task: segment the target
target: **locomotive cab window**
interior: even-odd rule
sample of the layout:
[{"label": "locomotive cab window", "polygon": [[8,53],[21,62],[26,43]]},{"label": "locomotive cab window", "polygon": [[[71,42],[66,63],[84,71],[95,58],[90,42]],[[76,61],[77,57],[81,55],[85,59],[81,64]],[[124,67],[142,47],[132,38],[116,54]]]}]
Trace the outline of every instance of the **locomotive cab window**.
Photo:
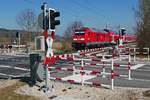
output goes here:
[{"label": "locomotive cab window", "polygon": [[75,35],[84,35],[86,33],[83,31],[75,31]]}]

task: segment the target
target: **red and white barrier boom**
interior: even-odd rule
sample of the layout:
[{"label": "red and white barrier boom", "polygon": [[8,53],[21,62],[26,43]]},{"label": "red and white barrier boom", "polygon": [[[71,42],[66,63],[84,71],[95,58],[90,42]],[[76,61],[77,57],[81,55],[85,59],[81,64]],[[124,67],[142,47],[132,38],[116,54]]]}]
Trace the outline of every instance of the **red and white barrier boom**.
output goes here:
[{"label": "red and white barrier boom", "polygon": [[[108,60],[102,60],[89,58],[75,58],[74,55],[75,54],[63,56],[66,60],[73,61],[70,63],[68,63],[74,65],[69,68],[62,68],[62,66],[58,67],[59,66],[55,67],[49,67],[49,71],[53,70],[60,71],[72,71],[73,75],[68,78],[54,77],[50,77],[50,79],[60,81],[72,83],[77,83],[82,85],[83,86],[84,84],[100,86],[107,87],[111,88],[113,91],[114,87],[114,81],[116,76],[122,77],[126,77],[126,75],[121,75],[117,74],[114,70],[115,67],[126,66],[126,67],[128,66],[128,79],[131,80],[131,59],[130,55],[124,55],[128,57],[128,65],[125,65],[116,64],[115,61],[118,60],[117,54],[114,53],[112,56],[112,58]],[[101,84],[100,82],[96,82],[92,81],[93,82],[87,82],[86,79],[87,75],[91,75],[95,77],[96,76],[102,76],[103,78],[107,76],[105,75],[110,75],[111,77],[111,82],[110,80],[111,85],[109,85]],[[102,72],[96,69],[97,70],[85,70],[85,65],[92,65],[92,67],[95,66],[102,66],[103,70]],[[105,71],[105,67],[109,65],[110,66],[111,64],[111,71],[110,73],[106,73]],[[76,69],[75,66],[75,64],[77,64],[81,66],[80,69]],[[72,77],[73,76],[77,76],[75,75],[79,75],[77,80]],[[65,57],[72,57],[72,59],[68,59]],[[59,55],[58,57],[63,57]],[[94,61],[96,60],[96,62],[93,62],[94,59]],[[76,63],[74,62],[77,61]],[[86,62],[87,61],[89,62]]]}]

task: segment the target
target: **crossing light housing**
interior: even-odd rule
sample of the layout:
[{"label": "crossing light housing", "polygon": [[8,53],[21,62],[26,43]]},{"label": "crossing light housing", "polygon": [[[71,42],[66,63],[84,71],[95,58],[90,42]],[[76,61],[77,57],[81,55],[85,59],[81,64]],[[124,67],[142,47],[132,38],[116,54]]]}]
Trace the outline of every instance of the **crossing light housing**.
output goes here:
[{"label": "crossing light housing", "polygon": [[122,36],[126,34],[126,30],[125,29],[121,29],[121,34]]},{"label": "crossing light housing", "polygon": [[16,32],[16,38],[19,38],[19,32]]},{"label": "crossing light housing", "polygon": [[59,20],[54,19],[60,16],[60,12],[54,10],[50,10],[50,29],[55,29],[55,26],[60,24],[60,20]]},{"label": "crossing light housing", "polygon": [[41,29],[48,30],[49,28],[49,16],[47,14],[48,12],[46,8],[46,3],[44,3],[41,7],[42,12],[39,16],[38,21],[39,21],[39,25],[43,28]]}]

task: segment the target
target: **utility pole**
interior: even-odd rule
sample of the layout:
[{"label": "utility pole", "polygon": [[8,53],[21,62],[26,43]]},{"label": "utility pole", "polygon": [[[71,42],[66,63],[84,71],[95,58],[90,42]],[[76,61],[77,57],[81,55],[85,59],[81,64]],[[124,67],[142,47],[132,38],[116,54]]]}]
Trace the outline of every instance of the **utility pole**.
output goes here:
[{"label": "utility pole", "polygon": [[[43,35],[47,34],[48,33],[47,22],[47,5],[48,4],[44,3],[43,4],[41,7],[43,15],[43,28],[44,30]],[[45,77],[45,86],[43,86],[43,91],[45,92],[49,90],[48,83],[48,64],[46,64],[44,63]],[[44,37],[45,43],[45,56],[47,52],[47,50],[46,38],[44,35],[45,39]]]}]

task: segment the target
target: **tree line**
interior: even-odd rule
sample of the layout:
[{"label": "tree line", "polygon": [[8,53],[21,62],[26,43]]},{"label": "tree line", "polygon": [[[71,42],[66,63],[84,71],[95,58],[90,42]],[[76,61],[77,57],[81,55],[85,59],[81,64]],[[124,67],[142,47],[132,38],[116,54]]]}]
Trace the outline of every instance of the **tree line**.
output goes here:
[{"label": "tree line", "polygon": [[139,0],[139,4],[138,9],[134,12],[136,12],[136,26],[137,42],[137,46],[140,48],[149,47],[150,49],[150,0]]}]

